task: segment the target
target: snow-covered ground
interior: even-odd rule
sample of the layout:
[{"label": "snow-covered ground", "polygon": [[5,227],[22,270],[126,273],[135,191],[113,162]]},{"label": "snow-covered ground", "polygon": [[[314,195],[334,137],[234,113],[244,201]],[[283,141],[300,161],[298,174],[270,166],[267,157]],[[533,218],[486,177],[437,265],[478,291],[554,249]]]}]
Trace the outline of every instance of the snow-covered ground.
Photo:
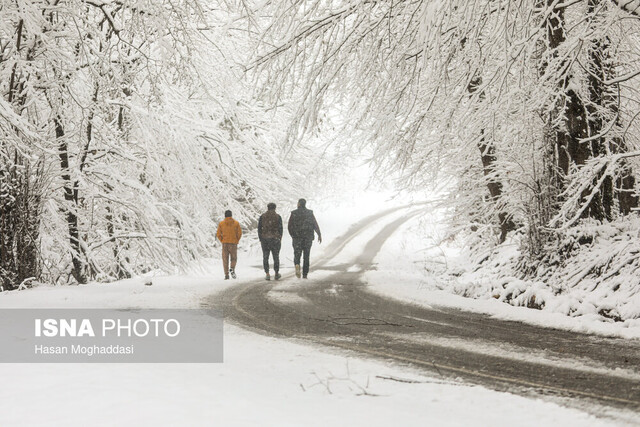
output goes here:
[{"label": "snow-covered ground", "polygon": [[[408,368],[369,361],[337,351],[255,334],[227,324],[225,328],[225,362],[217,364],[0,364],[0,376],[3,380],[0,390],[0,425],[5,426],[147,425],[367,425],[479,425],[614,425],[614,421],[596,418],[586,413],[547,402],[465,385],[427,376]],[[0,294],[0,307],[198,307],[202,297],[228,286],[230,282],[210,277],[183,276],[179,277],[155,277],[152,286],[145,286],[142,278],[107,284],[94,284],[78,287],[40,287],[24,291]],[[255,270],[245,276],[259,276]]]},{"label": "snow-covered ground", "polygon": [[[518,396],[429,376],[408,367],[367,360],[353,354],[294,341],[262,336],[226,323],[225,328],[225,360],[219,364],[0,364],[0,426],[153,425],[357,425],[502,425],[507,426],[570,425],[593,426],[632,423],[633,415],[615,412],[605,413],[603,418],[549,401]],[[229,286],[262,278],[261,257],[256,246],[252,245],[239,253],[238,281],[222,281],[220,263],[217,259],[204,260],[186,275],[155,276],[151,286],[145,286],[146,277],[105,284],[94,283],[84,286],[62,287],[41,286],[23,291],[0,293],[0,308],[35,307],[111,308],[118,307],[156,308],[199,308],[204,298]],[[490,301],[469,300],[439,289],[428,281],[436,278],[424,270],[424,261],[433,262],[432,252],[447,253],[445,249],[419,247],[413,227],[426,225],[416,220],[409,223],[385,245],[378,259],[378,269],[365,274],[374,290],[416,302],[453,305],[541,323],[561,321],[560,317]],[[318,259],[328,245],[358,219],[401,202],[385,195],[364,193],[335,205],[328,202],[308,203],[316,212],[325,240],[322,245],[314,245],[311,259]],[[365,242],[390,222],[407,212],[403,209],[377,222],[358,238],[348,244],[331,264],[349,263],[358,256]],[[572,329],[597,330],[597,324],[624,335],[633,329],[591,323],[565,318]],[[282,251],[284,273],[291,270],[292,248],[286,239]],[[310,280],[329,274],[312,268]],[[296,279],[285,279],[282,286]],[[276,289],[273,298],[281,298]]]}]

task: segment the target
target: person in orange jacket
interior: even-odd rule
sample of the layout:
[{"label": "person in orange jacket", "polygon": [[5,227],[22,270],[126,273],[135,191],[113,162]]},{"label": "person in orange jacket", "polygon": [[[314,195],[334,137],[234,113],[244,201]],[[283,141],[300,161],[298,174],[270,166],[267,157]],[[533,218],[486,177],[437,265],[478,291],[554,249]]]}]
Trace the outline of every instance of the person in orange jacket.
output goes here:
[{"label": "person in orange jacket", "polygon": [[[232,212],[229,210],[225,210],[225,219],[219,223],[217,230],[217,237],[222,244],[222,258],[225,280],[229,279],[229,275],[234,279],[236,279],[235,269],[237,261],[237,247],[242,235],[242,231],[239,223],[232,218]],[[229,267],[229,257],[231,262]]]}]

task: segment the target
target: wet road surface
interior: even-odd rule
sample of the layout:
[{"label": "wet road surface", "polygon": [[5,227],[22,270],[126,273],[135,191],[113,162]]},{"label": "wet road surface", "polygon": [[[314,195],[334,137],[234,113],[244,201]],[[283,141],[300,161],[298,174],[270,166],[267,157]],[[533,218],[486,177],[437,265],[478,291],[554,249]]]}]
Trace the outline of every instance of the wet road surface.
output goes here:
[{"label": "wet road surface", "polygon": [[[306,340],[363,354],[376,358],[411,365],[437,375],[483,385],[490,388],[531,396],[553,396],[640,412],[640,341],[576,333],[492,318],[486,315],[437,306],[427,307],[408,304],[371,293],[361,281],[361,272],[374,266],[373,261],[383,244],[406,221],[421,213],[420,209],[403,207],[382,212],[359,222],[327,248],[323,258],[313,262],[309,280],[294,279],[289,275],[279,282],[258,281],[240,284],[210,298],[206,304],[223,308],[226,320],[265,334]],[[349,265],[331,265],[330,261],[351,241],[361,235],[377,221],[402,212],[406,213],[388,224],[363,246],[362,253]],[[321,279],[313,279],[313,271],[324,269],[338,271]]]}]

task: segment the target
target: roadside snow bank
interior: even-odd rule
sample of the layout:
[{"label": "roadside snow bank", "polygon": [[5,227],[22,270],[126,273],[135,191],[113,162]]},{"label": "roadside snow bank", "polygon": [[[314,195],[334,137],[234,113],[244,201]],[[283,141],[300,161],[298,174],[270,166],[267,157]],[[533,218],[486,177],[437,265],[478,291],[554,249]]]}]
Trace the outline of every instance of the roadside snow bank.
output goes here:
[{"label": "roadside snow bank", "polygon": [[[481,298],[487,295],[512,305],[546,310],[570,316],[587,318],[607,322],[619,322],[629,327],[633,326],[640,327],[640,242],[638,238],[640,231],[640,221],[636,218],[628,218],[615,223],[599,224],[593,221],[586,221],[564,233],[556,246],[545,248],[544,253],[550,254],[539,260],[530,260],[522,256],[517,249],[520,236],[516,236],[512,241],[497,248],[478,265],[468,264],[459,278],[458,292],[463,290],[465,296]],[[523,280],[525,271],[528,279]]]},{"label": "roadside snow bank", "polygon": [[[556,259],[524,266],[518,248],[518,235],[489,253],[474,257],[455,242],[443,243],[441,220],[437,213],[409,221],[384,246],[377,258],[378,270],[365,272],[365,279],[375,291],[415,303],[451,306],[492,315],[502,318],[569,330],[640,339],[640,243],[637,236],[640,229],[640,220],[629,220],[613,225],[584,224],[567,235],[555,253]],[[534,278],[527,280],[522,278],[523,268],[529,268]]]}]

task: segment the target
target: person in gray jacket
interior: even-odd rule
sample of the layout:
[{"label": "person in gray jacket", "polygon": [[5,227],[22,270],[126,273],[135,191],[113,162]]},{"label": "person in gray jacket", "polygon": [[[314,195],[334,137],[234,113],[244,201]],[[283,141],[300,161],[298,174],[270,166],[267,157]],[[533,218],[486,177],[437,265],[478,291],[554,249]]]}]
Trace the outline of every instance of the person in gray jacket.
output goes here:
[{"label": "person in gray jacket", "polygon": [[279,254],[281,247],[281,241],[283,233],[283,224],[281,216],[276,213],[276,203],[269,203],[267,206],[267,212],[261,215],[258,222],[258,234],[262,249],[263,255],[263,265],[266,276],[266,280],[270,280],[269,260],[270,254],[273,256],[274,269],[275,275],[275,280],[279,280],[281,276],[279,273]]}]

